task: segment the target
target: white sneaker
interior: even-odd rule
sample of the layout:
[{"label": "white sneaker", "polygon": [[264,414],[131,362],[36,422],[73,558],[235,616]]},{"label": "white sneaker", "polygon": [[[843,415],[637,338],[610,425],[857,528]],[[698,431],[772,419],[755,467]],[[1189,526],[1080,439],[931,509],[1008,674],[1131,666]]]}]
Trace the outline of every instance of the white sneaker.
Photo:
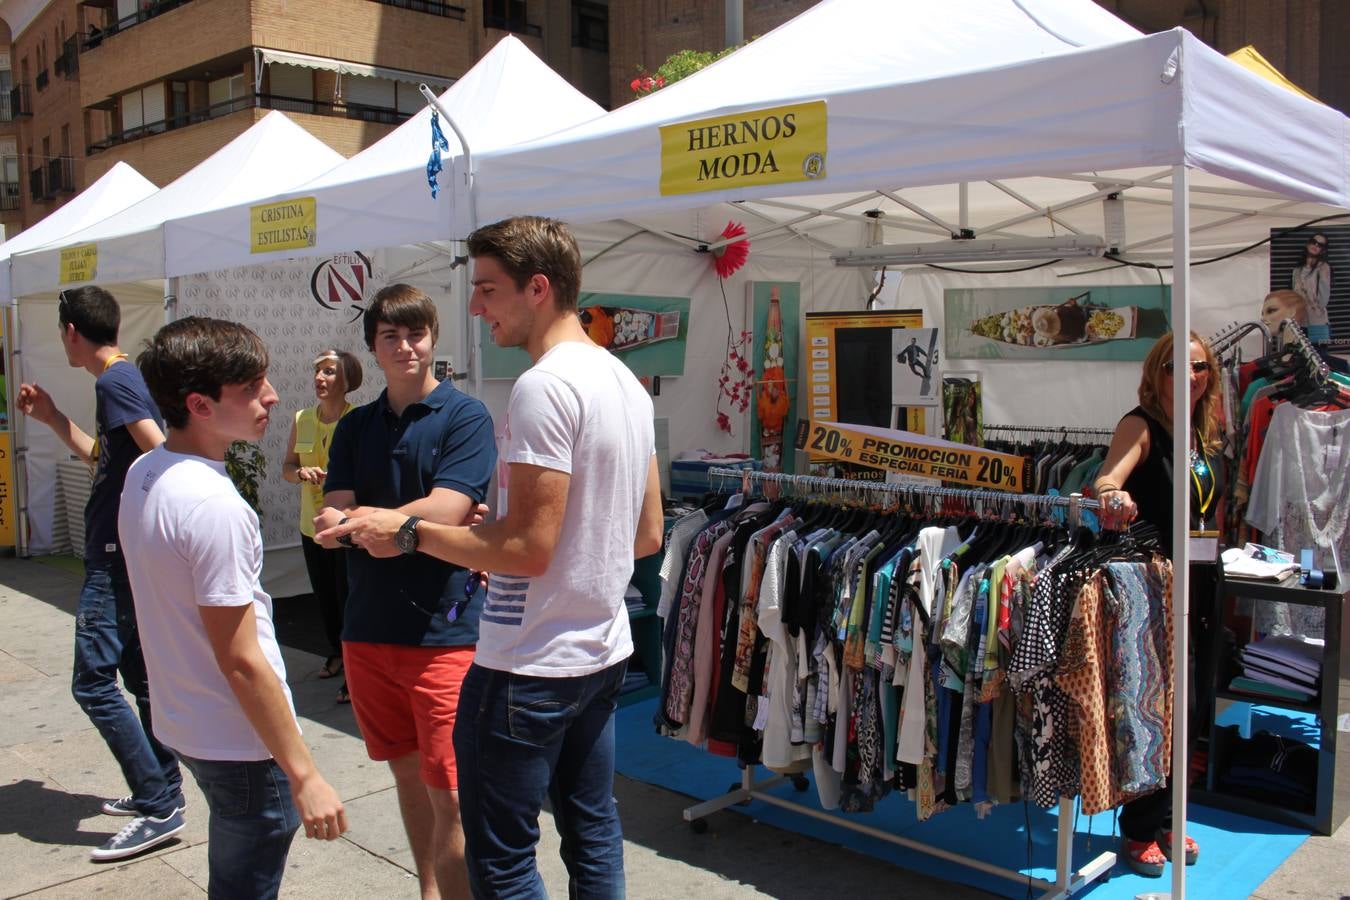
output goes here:
[{"label": "white sneaker", "polygon": [[186,826],[182,810],[175,810],[171,815],[161,818],[139,816],[131,821],[105,843],[91,851],[91,860],[100,862],[121,859],[146,851],[171,839]]}]

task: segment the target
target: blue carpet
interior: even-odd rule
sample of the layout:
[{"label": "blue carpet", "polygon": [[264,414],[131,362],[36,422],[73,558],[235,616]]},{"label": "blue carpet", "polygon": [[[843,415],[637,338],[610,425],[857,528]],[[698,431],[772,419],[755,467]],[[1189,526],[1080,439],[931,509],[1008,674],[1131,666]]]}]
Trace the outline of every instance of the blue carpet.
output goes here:
[{"label": "blue carpet", "polygon": [[[1049,881],[1054,879],[1057,812],[1019,804],[998,807],[981,822],[968,804],[919,823],[912,803],[897,794],[884,799],[873,814],[835,816]],[[1306,832],[1227,812],[1191,805],[1188,833],[1202,846],[1201,860],[1187,871],[1187,897],[1221,900],[1250,895],[1307,837]],[[617,769],[622,775],[707,801],[740,782],[740,772],[733,760],[716,757],[686,743],[656,735],[651,724],[655,699],[621,708],[617,714]],[[909,869],[1010,897],[1026,897],[1026,885],[967,868],[760,801],[728,808],[773,826],[841,845]],[[1080,895],[1100,900],[1131,898],[1144,891],[1170,889],[1170,868],[1161,879],[1146,879],[1131,873],[1121,862],[1108,881],[1100,881]],[[1078,818],[1073,857],[1081,864],[1114,847],[1112,812]],[[799,794],[786,781],[769,789],[773,794],[818,809],[814,786]],[[754,775],[761,780],[772,774],[758,767]]]}]

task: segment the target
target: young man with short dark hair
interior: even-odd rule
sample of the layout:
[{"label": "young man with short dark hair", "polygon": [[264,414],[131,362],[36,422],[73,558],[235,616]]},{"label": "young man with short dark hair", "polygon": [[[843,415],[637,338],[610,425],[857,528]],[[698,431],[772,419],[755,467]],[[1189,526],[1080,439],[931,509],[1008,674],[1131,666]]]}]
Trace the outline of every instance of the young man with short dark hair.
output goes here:
[{"label": "young man with short dark hair", "polygon": [[206,797],[210,813],[208,839],[209,895],[225,897],[276,898],[293,836],[303,821],[307,837],[334,840],[347,829],[343,803],[318,771],[300,734],[273,625],[271,599],[260,587],[263,551],[257,516],[240,495],[225,468],[224,457],[232,442],[261,440],[278,397],[267,379],[268,353],[257,335],[240,324],[191,316],[162,327],[137,362],[169,429],[164,444],[138,459],[128,471],[118,524],[128,556],[156,715],[155,732],[187,765]]},{"label": "young man with short dark hair", "polygon": [[[95,861],[115,860],[147,850],[174,837],[183,827],[181,776],[177,760],[153,735],[149,693],[125,557],[117,533],[118,504],[127,469],[139,455],[164,441],[159,419],[140,373],[119,348],[120,309],[112,294],[101,288],[92,286],[62,291],[57,302],[60,338],[70,366],[85,369],[95,377],[95,437],[90,437],[57,408],[51,396],[37,384],[21,384],[16,405],[21,412],[47,425],[73,453],[96,468],[85,513],[84,582],[77,608],[72,693],[112,751],[132,792],[128,797],[104,802],[103,811],[110,815],[136,817],[127,829],[90,853]],[[135,698],[140,719],[127,703],[117,685],[119,671],[126,690]]]},{"label": "young man with short dark hair", "polygon": [[[453,740],[461,683],[475,654],[482,601],[476,573],[414,552],[370,552],[358,547],[347,552],[349,589],[343,633],[345,669],[355,714],[371,759],[388,761],[396,781],[399,803],[424,898],[463,896],[468,893],[458,797],[465,780],[458,775]],[[492,422],[483,403],[434,378],[433,357],[438,330],[436,308],[424,291],[397,283],[381,289],[364,315],[365,338],[387,380],[387,387],[378,399],[347,414],[335,428],[325,483],[325,508],[315,520],[316,532],[377,509],[394,510],[399,519],[411,521],[410,538],[420,521],[458,524],[470,518],[485,492],[496,461]],[[339,545],[316,536],[325,548]]]},{"label": "young man with short dark hair", "polygon": [[551,800],[573,897],[618,898],[624,895],[622,831],[612,792],[614,767],[614,710],[633,645],[623,598],[636,559],[660,550],[663,522],[651,399],[625,364],[589,340],[576,314],[582,264],[575,240],[564,224],[543,218],[521,217],[486,226],[468,238],[474,264],[471,312],[485,320],[497,345],[524,347],[535,363],[515,382],[503,428],[498,520],[479,527],[458,527],[421,522],[397,512],[374,512],[330,530],[327,537],[348,536],[370,552],[413,551],[492,572],[476,658],[464,682],[453,742],[462,772],[461,794],[471,885],[480,898],[543,896],[535,861],[539,813],[546,796]]}]

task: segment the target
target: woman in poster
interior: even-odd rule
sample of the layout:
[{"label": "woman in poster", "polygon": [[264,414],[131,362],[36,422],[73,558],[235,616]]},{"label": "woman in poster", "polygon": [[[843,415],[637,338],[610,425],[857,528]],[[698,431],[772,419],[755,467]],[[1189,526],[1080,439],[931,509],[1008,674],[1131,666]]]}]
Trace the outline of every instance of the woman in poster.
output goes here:
[{"label": "woman in poster", "polygon": [[1315,232],[1305,246],[1302,264],[1293,270],[1291,287],[1303,296],[1307,302],[1307,337],[1314,342],[1329,341],[1331,337],[1328,311],[1331,292],[1331,267],[1327,261],[1328,240],[1325,234]]}]

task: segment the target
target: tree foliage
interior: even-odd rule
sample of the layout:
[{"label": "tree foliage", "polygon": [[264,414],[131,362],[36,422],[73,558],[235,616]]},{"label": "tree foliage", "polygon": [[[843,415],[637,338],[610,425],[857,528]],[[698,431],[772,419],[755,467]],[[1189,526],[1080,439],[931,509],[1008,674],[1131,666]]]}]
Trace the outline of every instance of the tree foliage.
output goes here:
[{"label": "tree foliage", "polygon": [[648,73],[642,65],[638,67],[639,75],[629,84],[635,95],[639,98],[684,78],[696,72],[740,48],[743,44],[718,50],[706,51],[688,49],[679,51],[671,55],[653,72]]}]

